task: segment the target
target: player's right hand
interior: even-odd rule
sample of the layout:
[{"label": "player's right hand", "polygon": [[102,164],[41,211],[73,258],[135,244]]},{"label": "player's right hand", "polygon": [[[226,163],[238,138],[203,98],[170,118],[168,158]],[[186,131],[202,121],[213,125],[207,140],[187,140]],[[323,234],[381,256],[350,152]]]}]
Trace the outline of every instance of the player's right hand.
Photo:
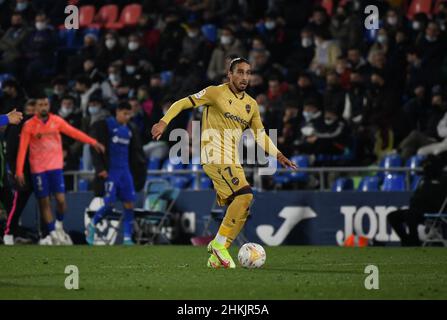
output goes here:
[{"label": "player's right hand", "polygon": [[106,170],[104,170],[102,171],[97,174],[98,176],[98,177],[106,179],[108,176],[108,174]]},{"label": "player's right hand", "polygon": [[16,174],[16,178],[15,176],[17,184],[21,187],[24,187],[25,185],[25,179],[23,175],[21,176],[17,176]]},{"label": "player's right hand", "polygon": [[161,137],[167,125],[164,121],[160,120],[158,123],[153,126],[151,131],[152,137],[153,139],[158,141]]},{"label": "player's right hand", "polygon": [[7,114],[8,119],[10,124],[12,124],[16,125],[20,123],[20,122],[23,118],[22,112],[16,111],[16,109],[13,109],[12,111]]},{"label": "player's right hand", "polygon": [[94,149],[99,153],[105,153],[105,146],[102,144],[98,142],[94,145],[93,144]]}]

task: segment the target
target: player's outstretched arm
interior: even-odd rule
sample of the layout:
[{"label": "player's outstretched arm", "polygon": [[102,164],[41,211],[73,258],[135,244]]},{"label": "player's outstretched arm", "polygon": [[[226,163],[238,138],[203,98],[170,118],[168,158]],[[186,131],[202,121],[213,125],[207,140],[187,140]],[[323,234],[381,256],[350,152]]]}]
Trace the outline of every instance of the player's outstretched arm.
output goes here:
[{"label": "player's outstretched arm", "polygon": [[265,132],[264,126],[263,126],[259,112],[259,109],[257,108],[254,115],[250,126],[253,131],[257,144],[261,146],[269,155],[274,156],[283,167],[288,168],[295,170],[297,169],[297,165],[282,154],[277,148],[270,138]]},{"label": "player's outstretched arm", "polygon": [[159,121],[159,122],[154,125],[153,126],[151,130],[152,138],[155,140],[159,140],[167,126],[167,124],[162,120]]},{"label": "player's outstretched arm", "polygon": [[69,124],[64,120],[60,118],[61,123],[60,124],[60,131],[70,137],[81,142],[92,145],[95,150],[99,153],[104,153],[105,151],[105,146],[83,132],[75,128]]},{"label": "player's outstretched arm", "polygon": [[160,139],[163,133],[170,121],[176,117],[181,111],[192,108],[194,105],[192,102],[191,98],[187,97],[179,100],[173,103],[170,107],[167,112],[161,120],[152,127],[151,132],[153,139],[158,140]]}]

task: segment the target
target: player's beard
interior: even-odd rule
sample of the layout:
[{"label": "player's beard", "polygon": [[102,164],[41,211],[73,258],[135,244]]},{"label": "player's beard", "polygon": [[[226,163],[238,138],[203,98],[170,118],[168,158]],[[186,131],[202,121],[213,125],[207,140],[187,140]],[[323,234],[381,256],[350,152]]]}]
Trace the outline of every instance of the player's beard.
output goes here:
[{"label": "player's beard", "polygon": [[48,113],[50,113],[46,110],[42,110],[39,114],[41,118],[46,118],[48,117]]}]

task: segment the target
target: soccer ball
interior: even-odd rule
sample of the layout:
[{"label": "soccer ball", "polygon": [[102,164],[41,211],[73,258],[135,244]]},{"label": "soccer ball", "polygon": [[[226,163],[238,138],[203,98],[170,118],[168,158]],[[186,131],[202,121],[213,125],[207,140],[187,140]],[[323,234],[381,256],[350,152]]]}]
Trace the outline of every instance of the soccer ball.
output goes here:
[{"label": "soccer ball", "polygon": [[238,255],[238,260],[241,266],[245,268],[259,268],[263,266],[266,260],[266,254],[264,248],[260,245],[256,243],[245,243],[240,249]]}]

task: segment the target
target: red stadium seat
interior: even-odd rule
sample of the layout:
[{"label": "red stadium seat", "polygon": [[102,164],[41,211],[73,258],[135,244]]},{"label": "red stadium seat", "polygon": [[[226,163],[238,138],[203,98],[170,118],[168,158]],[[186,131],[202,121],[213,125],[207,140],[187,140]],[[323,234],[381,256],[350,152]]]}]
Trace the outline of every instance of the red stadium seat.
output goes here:
[{"label": "red stadium seat", "polygon": [[425,13],[429,18],[431,15],[432,7],[431,9],[432,2],[427,0],[413,0],[411,3],[409,8],[407,12],[407,18],[412,19],[416,13]]},{"label": "red stadium seat", "polygon": [[82,27],[86,27],[90,26],[93,22],[93,21],[95,14],[95,7],[91,5],[88,5],[80,7],[79,12],[79,26]]},{"label": "red stadium seat", "polygon": [[332,16],[333,9],[334,5],[333,0],[322,0],[321,3],[321,5],[326,11],[329,16]]},{"label": "red stadium seat", "polygon": [[89,24],[89,28],[99,28],[103,27],[107,24],[112,23],[116,21],[118,17],[118,12],[119,10],[117,5],[110,4],[112,5],[105,5],[100,8],[94,20],[94,23]]},{"label": "red stadium seat", "polygon": [[130,4],[123,8],[122,13],[121,11],[120,19],[118,22],[114,22],[106,24],[105,27],[108,29],[121,29],[128,26],[132,26],[136,25],[141,15],[142,11],[142,6],[139,4]]}]

